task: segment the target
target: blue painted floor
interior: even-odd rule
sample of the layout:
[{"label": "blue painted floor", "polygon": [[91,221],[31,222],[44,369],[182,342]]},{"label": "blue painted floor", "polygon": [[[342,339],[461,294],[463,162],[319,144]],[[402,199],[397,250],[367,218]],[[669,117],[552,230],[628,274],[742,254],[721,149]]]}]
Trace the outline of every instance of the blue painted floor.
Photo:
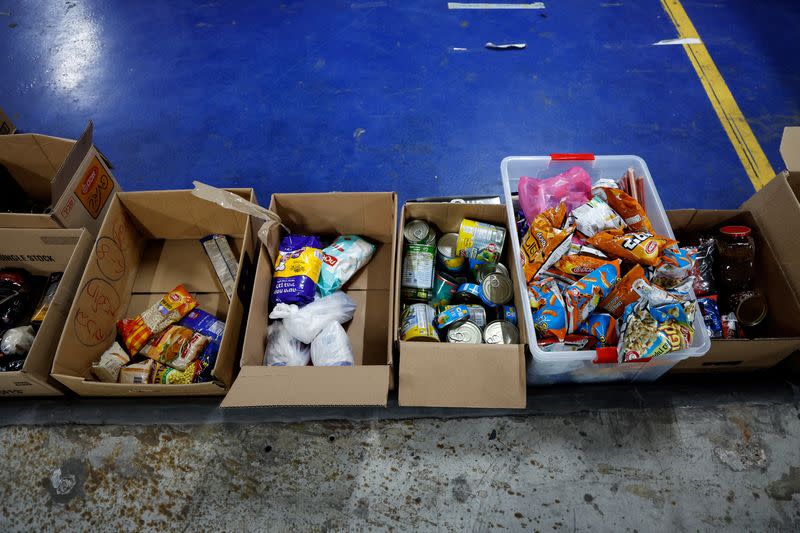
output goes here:
[{"label": "blue painted floor", "polygon": [[[499,162],[504,156],[587,150],[599,154],[638,154],[648,162],[666,207],[735,208],[753,192],[750,183],[681,46],[652,47],[651,43],[677,35],[658,0],[609,2],[578,0],[546,1],[546,11],[448,11],[445,1],[414,0],[247,3],[179,0],[169,2],[0,0],[0,103],[25,130],[75,138],[90,117],[95,122],[96,142],[115,164],[117,176],[125,189],[184,188],[195,178],[219,185],[255,186],[263,203],[272,192],[346,190],[397,190],[401,199],[434,195],[500,193]],[[778,146],[783,125],[800,123],[800,44],[787,28],[800,26],[800,7],[794,2],[685,1],[687,9],[775,169],[781,168]],[[494,52],[483,49],[484,42],[527,42],[525,51]]]}]

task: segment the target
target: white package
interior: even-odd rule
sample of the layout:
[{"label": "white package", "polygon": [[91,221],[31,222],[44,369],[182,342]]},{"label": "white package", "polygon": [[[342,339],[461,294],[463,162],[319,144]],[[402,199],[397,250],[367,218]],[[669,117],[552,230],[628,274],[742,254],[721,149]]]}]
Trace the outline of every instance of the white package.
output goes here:
[{"label": "white package", "polygon": [[314,366],[350,366],[354,365],[354,357],[351,344],[343,327],[337,321],[330,321],[316,337],[311,344],[310,350],[312,362]]},{"label": "white package", "polygon": [[273,320],[282,319],[285,327],[291,336],[305,344],[310,344],[319,333],[331,322],[343,324],[351,320],[357,305],[343,292],[336,292],[328,296],[321,297],[301,308],[294,304],[277,304],[268,317]]},{"label": "white package", "polygon": [[265,354],[264,364],[268,366],[306,366],[310,360],[309,347],[295,339],[287,330],[281,321],[277,321],[268,326],[268,331],[267,346]]}]

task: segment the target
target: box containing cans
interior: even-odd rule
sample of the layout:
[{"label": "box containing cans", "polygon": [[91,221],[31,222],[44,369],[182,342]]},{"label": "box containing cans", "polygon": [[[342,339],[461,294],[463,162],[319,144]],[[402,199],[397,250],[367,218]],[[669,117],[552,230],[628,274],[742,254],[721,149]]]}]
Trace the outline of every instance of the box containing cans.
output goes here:
[{"label": "box containing cans", "polygon": [[523,408],[526,400],[524,345],[527,339],[525,325],[516,319],[521,303],[515,285],[517,264],[506,241],[507,233],[505,210],[502,205],[434,203],[408,203],[402,209],[396,268],[394,309],[395,338],[398,342],[399,366],[399,404],[407,406]]}]

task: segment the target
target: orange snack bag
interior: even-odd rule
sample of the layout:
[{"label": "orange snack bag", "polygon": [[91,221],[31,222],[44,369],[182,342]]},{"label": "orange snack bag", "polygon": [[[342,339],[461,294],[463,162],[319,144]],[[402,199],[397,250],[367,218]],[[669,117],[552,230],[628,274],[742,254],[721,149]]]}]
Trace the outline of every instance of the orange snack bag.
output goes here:
[{"label": "orange snack bag", "polygon": [[197,301],[188,292],[183,285],[179,285],[164,296],[161,300],[132,319],[123,319],[117,322],[117,328],[129,354],[136,355],[151,337],[163,331],[170,325],[184,317],[197,305]]},{"label": "orange snack bag", "polygon": [[611,260],[599,258],[599,257],[584,255],[564,255],[555,263],[555,267],[566,274],[573,276],[577,276],[581,277],[588,274],[599,267],[612,262]]},{"label": "orange snack bag", "polygon": [[604,309],[610,314],[618,319],[622,316],[625,309],[629,304],[640,300],[640,295],[636,292],[635,287],[645,284],[649,284],[645,276],[644,268],[640,265],[636,265],[626,274],[619,281],[609,295],[600,303],[598,307]]},{"label": "orange snack bag", "polygon": [[566,206],[564,202],[537,215],[522,239],[520,245],[524,271],[528,283],[532,282],[541,271],[548,268],[567,252],[571,243],[571,237],[574,231],[574,226],[564,229],[560,229],[566,218]]},{"label": "orange snack bag", "polygon": [[592,191],[602,199],[615,211],[619,214],[630,229],[636,231],[641,231],[656,234],[643,208],[635,199],[625,192],[620,189],[604,187],[600,187]]},{"label": "orange snack bag", "polygon": [[674,240],[654,235],[644,231],[624,234],[621,230],[609,230],[596,234],[587,241],[592,245],[610,256],[647,266],[656,266],[663,251],[667,246],[678,244]]}]

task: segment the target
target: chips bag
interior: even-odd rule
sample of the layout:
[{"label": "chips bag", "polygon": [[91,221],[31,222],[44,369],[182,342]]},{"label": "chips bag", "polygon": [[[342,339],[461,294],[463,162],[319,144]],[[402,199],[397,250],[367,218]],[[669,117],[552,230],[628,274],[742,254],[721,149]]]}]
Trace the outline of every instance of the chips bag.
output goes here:
[{"label": "chips bag", "polygon": [[536,342],[542,350],[546,352],[563,351],[574,351],[593,350],[598,347],[598,341],[596,337],[590,335],[580,334],[567,334],[562,342],[553,336],[548,336]]},{"label": "chips bag", "polygon": [[645,276],[644,268],[640,265],[635,265],[615,286],[609,295],[600,303],[598,307],[605,310],[613,316],[618,319],[622,316],[625,310],[626,306],[639,300],[640,295],[635,289],[642,285],[650,285]]},{"label": "chips bag", "polygon": [[574,333],[596,308],[601,300],[607,296],[617,282],[620,271],[620,262],[616,261],[599,267],[573,284],[564,291],[564,300],[567,311],[567,329],[570,333]]},{"label": "chips bag", "polygon": [[632,230],[638,232],[646,232],[652,234],[656,234],[642,206],[632,197],[620,189],[616,188],[601,187],[593,189],[593,193],[598,197],[606,202],[611,209],[618,213],[628,227]]},{"label": "chips bag", "polygon": [[560,229],[566,218],[566,207],[565,203],[560,204],[537,215],[530,227],[523,237],[520,244],[524,271],[528,283],[532,282],[542,270],[545,270],[555,263],[569,249],[571,242],[570,238],[574,231],[574,227]]},{"label": "chips bag", "polygon": [[617,342],[617,329],[616,331],[617,320],[609,314],[603,313],[592,313],[583,324],[580,325],[577,332],[595,337],[598,341],[596,347],[614,346]]},{"label": "chips bag", "polygon": [[531,297],[531,305],[535,310],[533,314],[533,321],[537,334],[541,337],[552,335],[560,341],[564,339],[566,332],[566,310],[561,292],[552,278],[546,278],[529,287],[529,293]]},{"label": "chips bag", "polygon": [[624,312],[620,329],[618,348],[619,362],[644,362],[654,357],[668,353],[682,344],[683,340],[676,328],[661,328],[667,324],[658,322],[651,312],[647,300],[643,298],[637,302],[629,305]]},{"label": "chips bag", "polygon": [[555,268],[568,275],[581,277],[604,265],[613,263],[612,260],[589,255],[564,255],[554,264]]},{"label": "chips bag", "polygon": [[638,232],[625,234],[620,230],[609,230],[597,234],[589,239],[589,243],[609,255],[627,261],[649,266],[654,266],[658,264],[662,250],[668,246],[675,245],[677,241],[667,238],[656,236],[649,232]]},{"label": "chips bag", "polygon": [[659,262],[654,269],[651,281],[653,283],[667,289],[677,286],[693,273],[696,252],[688,248],[679,248],[675,245],[666,248]]},{"label": "chips bag", "polygon": [[697,302],[700,308],[704,320],[705,326],[709,334],[709,338],[720,338],[723,336],[721,315],[717,303],[717,295],[711,295],[707,297],[698,298]]},{"label": "chips bag", "polygon": [[199,308],[196,308],[179,321],[178,325],[186,327],[209,338],[209,341],[205,348],[193,363],[198,370],[194,377],[194,382],[207,382],[213,380],[212,372],[216,362],[226,323],[218,319],[213,315]]},{"label": "chips bag", "polygon": [[591,237],[602,231],[614,229],[624,229],[626,225],[617,213],[604,201],[598,197],[594,197],[588,202],[575,208],[571,214],[577,230],[587,237]]},{"label": "chips bag", "polygon": [[117,328],[129,354],[135,355],[151,337],[161,332],[187,314],[197,305],[197,301],[190,295],[183,285],[179,285],[163,297],[160,301],[132,319],[123,319],[117,322]]}]

